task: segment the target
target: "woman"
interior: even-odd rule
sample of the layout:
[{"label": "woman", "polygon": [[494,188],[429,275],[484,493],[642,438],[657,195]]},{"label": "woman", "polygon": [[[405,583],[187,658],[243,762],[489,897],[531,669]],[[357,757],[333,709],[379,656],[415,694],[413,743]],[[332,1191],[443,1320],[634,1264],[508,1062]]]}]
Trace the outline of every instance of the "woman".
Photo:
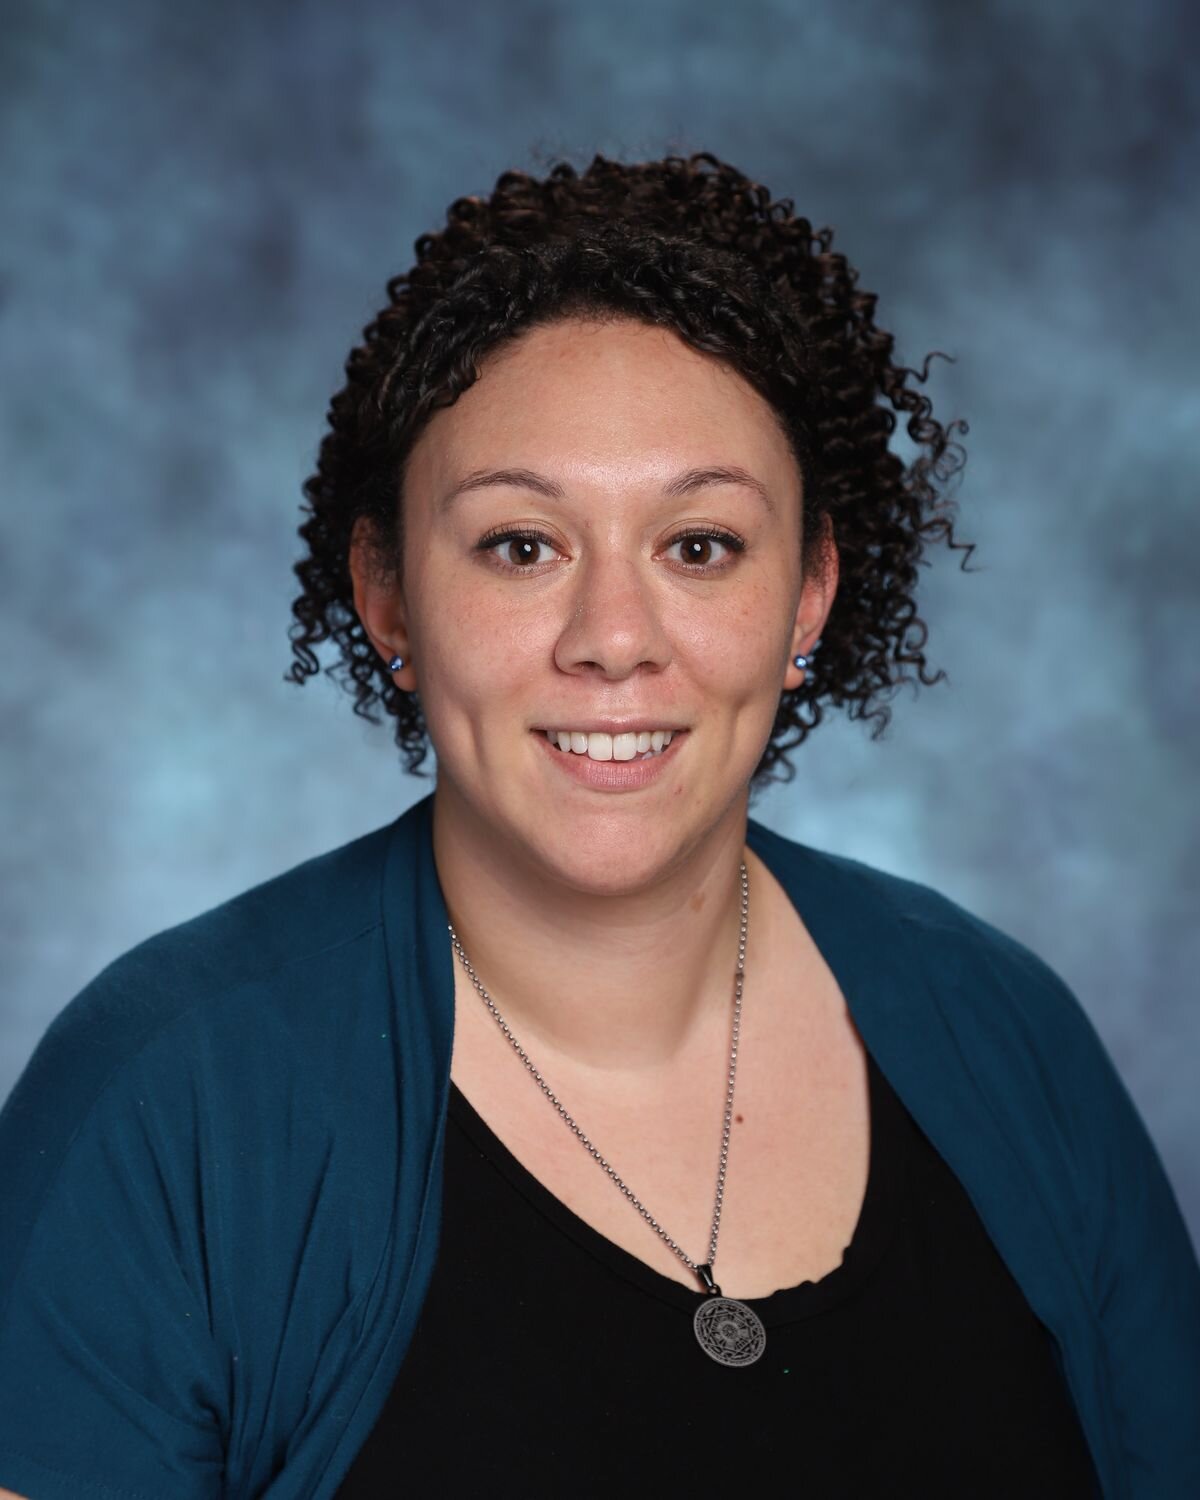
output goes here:
[{"label": "woman", "polygon": [[[458,199],[350,358],[308,495],[293,680],[319,670],[313,647],[332,636],[361,714],[387,710],[411,771],[436,747],[436,789],[391,823],[137,946],[99,975],[53,1023],[0,1117],[5,1212],[0,1237],[0,1482],[26,1496],[359,1497],[411,1493],[763,1492],[784,1471],[813,1495],[1178,1496],[1200,1494],[1200,1270],[1156,1151],[1077,999],[1034,953],[929,888],[783,838],[747,816],[750,798],[834,703],[887,724],[882,698],[907,663],[929,684],[912,593],[925,543],[954,534],[937,488],[956,468],[952,433],[933,420],[832,240],[728,165],[701,155],[501,177],[491,197]],[[907,465],[888,446],[899,413],[918,453]]]}]

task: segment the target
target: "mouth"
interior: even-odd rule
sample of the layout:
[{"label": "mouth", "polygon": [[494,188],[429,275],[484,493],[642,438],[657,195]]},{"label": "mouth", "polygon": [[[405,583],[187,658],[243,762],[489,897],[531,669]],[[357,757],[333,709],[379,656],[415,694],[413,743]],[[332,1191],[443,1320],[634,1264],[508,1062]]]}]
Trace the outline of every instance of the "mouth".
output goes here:
[{"label": "mouth", "polygon": [[635,790],[653,783],[674,764],[690,738],[689,730],[641,732],[643,739],[648,742],[644,749],[638,750],[639,736],[635,734],[612,736],[598,734],[572,735],[571,748],[564,749],[556,736],[552,741],[549,731],[534,729],[529,732],[540,743],[543,753],[560,772],[571,776],[577,783],[602,791]]},{"label": "mouth", "polygon": [[539,729],[533,732],[544,734],[550,744],[562,753],[583,756],[595,762],[627,762],[660,755],[668,748],[675,736],[686,733],[683,729],[672,728],[642,729],[594,731]]}]

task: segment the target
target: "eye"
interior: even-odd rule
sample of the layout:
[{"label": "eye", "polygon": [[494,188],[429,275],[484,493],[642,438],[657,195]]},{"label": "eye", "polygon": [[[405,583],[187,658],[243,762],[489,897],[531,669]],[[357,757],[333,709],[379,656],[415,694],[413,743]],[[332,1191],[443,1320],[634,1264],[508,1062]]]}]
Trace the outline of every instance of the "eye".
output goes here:
[{"label": "eye", "polygon": [[[721,573],[732,564],[732,555],[744,552],[746,544],[740,537],[719,527],[703,527],[681,533],[667,544],[668,549],[680,546],[684,549],[679,561],[684,570],[696,574]],[[554,549],[554,541],[544,533],[533,528],[509,527],[486,534],[476,545],[476,550],[488,554],[502,547],[507,549],[506,553],[496,556],[495,561],[502,571],[514,574],[521,571],[533,571],[542,560],[537,554],[539,548]],[[712,560],[714,541],[731,555],[718,560],[715,566]]]},{"label": "eye", "polygon": [[717,542],[731,554],[742,553],[746,542],[732,533],[714,526],[682,533],[669,543],[668,547],[683,546],[682,565],[690,571],[701,573],[714,573],[724,571],[732,562],[732,556],[719,561],[715,567],[711,565],[712,549],[711,542]]},{"label": "eye", "polygon": [[514,573],[520,571],[532,571],[534,565],[542,560],[536,556],[538,547],[552,549],[554,545],[551,539],[542,532],[532,529],[517,527],[487,534],[475,545],[478,551],[486,553],[507,544],[507,556],[498,556],[496,560],[502,570]]}]

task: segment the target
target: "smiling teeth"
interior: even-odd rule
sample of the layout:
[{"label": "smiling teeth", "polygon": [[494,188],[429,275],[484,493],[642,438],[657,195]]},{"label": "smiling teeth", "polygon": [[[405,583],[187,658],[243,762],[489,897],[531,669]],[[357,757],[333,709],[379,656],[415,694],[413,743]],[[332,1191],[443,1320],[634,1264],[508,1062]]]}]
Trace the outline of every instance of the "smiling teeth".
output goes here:
[{"label": "smiling teeth", "polygon": [[598,761],[643,759],[662,752],[671,742],[674,731],[661,731],[619,734],[615,736],[604,733],[590,733],[546,730],[547,738],[562,751],[583,755]]}]

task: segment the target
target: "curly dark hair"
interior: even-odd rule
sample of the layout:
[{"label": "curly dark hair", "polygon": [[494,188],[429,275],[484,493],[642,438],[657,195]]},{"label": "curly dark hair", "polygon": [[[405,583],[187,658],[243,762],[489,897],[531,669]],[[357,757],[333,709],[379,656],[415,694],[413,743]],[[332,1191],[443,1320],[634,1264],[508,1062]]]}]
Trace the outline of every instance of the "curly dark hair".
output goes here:
[{"label": "curly dark hair", "polygon": [[[886,702],[907,678],[898,669],[909,663],[928,687],[947,675],[925,676],[926,631],[913,599],[924,544],[939,537],[970,555],[975,545],[955,540],[947,485],[966,460],[953,432],[969,430],[961,419],[945,428],[930,417],[931,401],[906,383],[928,379],[929,354],[919,372],[893,362],[894,338],[873,322],[877,296],[857,288],[858,273],[793,206],[706,151],[627,165],[597,154],[583,173],[561,160],[542,179],[514,169],[501,174],[490,197],[461,196],[448,208],[446,228],[415,241],[416,265],[387,281],[388,300],[345,363],[346,385],[332,398],[316,471],[303,485],[307,555],[293,567],[304,591],[292,603],[292,664],[284,679],[300,684],[321,669],[312,647],[332,636],[342,656],[327,670],[355,692],[354,712],[376,724],[375,703],[396,719],[395,740],[415,775],[428,752],[428,734],[418,695],[400,690],[367,636],[354,606],[349,550],[356,521],[363,516],[373,566],[384,576],[401,577],[404,553],[404,475],[408,454],[432,410],[449,405],[478,378],[481,356],[534,327],[571,316],[630,317],[671,329],[690,345],[724,360],[769,402],[792,446],[803,480],[803,537],[819,539],[828,527],[839,551],[839,586],[819,644],[800,687],[782,694],[771,737],[751,780],[751,791],[794,774],[788,755],[822,719],[822,704],[850,705],[850,718],[872,718],[876,740],[891,721]],[[918,455],[907,465],[888,445],[901,411]],[[804,575],[821,565],[820,548],[805,542]]]}]

